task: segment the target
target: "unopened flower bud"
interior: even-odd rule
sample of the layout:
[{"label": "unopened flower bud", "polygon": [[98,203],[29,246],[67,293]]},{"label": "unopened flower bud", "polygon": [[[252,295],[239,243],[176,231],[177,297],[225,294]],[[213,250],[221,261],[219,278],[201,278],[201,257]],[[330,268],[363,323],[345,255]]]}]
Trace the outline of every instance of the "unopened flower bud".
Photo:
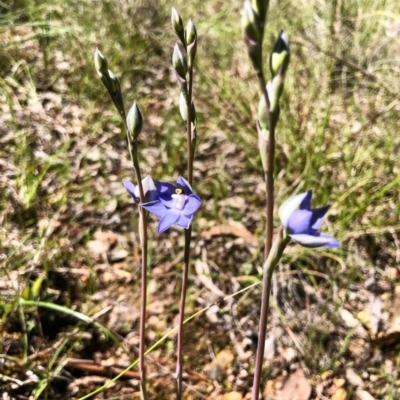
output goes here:
[{"label": "unopened flower bud", "polygon": [[140,133],[142,129],[143,125],[143,117],[141,112],[136,102],[135,102],[129,111],[126,121],[131,136],[133,140],[137,140],[138,136]]},{"label": "unopened flower bud", "polygon": [[191,44],[196,40],[197,40],[197,31],[194,24],[193,23],[192,19],[190,19],[187,24],[185,32],[185,41],[187,46]]},{"label": "unopened flower bud", "polygon": [[188,58],[188,63],[189,67],[192,67],[194,63],[195,56],[197,51],[197,32],[195,27],[191,19],[190,19],[186,27],[185,33]]},{"label": "unopened flower bud", "polygon": [[107,61],[98,48],[96,48],[94,56],[94,59],[95,67],[98,72],[103,75],[108,76],[108,65]]},{"label": "unopened flower bud", "polygon": [[182,44],[185,44],[185,33],[182,18],[174,7],[172,7],[171,12],[171,23],[174,31],[179,39],[181,40]]},{"label": "unopened flower bud", "polygon": [[185,57],[179,48],[178,44],[176,44],[174,48],[173,54],[172,61],[173,66],[176,72],[179,76],[181,78],[184,80],[186,79],[187,69],[187,62]]},{"label": "unopened flower bud", "polygon": [[255,10],[259,17],[260,20],[264,25],[266,18],[269,5],[269,0],[252,0],[252,5],[254,10]]},{"label": "unopened flower bud", "polygon": [[260,43],[262,39],[263,30],[262,29],[262,25],[260,21],[259,17],[256,13],[251,4],[250,1],[246,1],[242,14],[242,18],[241,22],[243,31],[246,37],[251,40],[255,42]]},{"label": "unopened flower bud", "polygon": [[267,90],[269,98],[270,104],[270,109],[271,113],[275,113],[278,108],[279,104],[279,100],[283,91],[284,81],[283,83],[283,78],[279,75],[277,75],[273,80],[268,82],[267,86]]},{"label": "unopened flower bud", "polygon": [[[179,104],[179,108],[182,119],[186,122],[188,117],[187,114],[187,104],[185,96],[181,91],[180,95]],[[195,107],[193,102],[192,100],[191,107],[191,122],[195,122],[196,118],[196,114]]]},{"label": "unopened flower bud", "polygon": [[113,95],[117,94],[120,90],[120,86],[119,81],[115,74],[110,70],[108,70],[108,86],[107,88],[110,92]]},{"label": "unopened flower bud", "polygon": [[268,122],[268,112],[266,104],[265,97],[263,96],[261,96],[261,98],[259,102],[258,111],[258,120],[261,128],[267,130],[268,130],[269,127]]},{"label": "unopened flower bud", "polygon": [[273,76],[279,73],[280,75],[284,76],[286,72],[290,59],[290,50],[288,38],[286,32],[282,30],[279,34],[278,38],[276,42],[270,58],[270,69]]},{"label": "unopened flower bud", "polygon": [[261,127],[259,121],[257,121],[258,140],[258,144],[263,170],[266,172],[268,168],[267,165],[267,156],[269,140],[269,133],[268,129],[264,128]]}]

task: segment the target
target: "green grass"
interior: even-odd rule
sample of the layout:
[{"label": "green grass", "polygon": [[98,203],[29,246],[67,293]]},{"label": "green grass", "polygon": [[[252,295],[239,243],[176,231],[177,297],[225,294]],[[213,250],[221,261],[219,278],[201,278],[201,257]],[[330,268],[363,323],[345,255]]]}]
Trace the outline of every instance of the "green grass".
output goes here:
[{"label": "green grass", "polygon": [[[195,161],[195,188],[205,201],[194,227],[198,240],[202,229],[239,220],[258,239],[253,248],[233,241],[231,237],[217,236],[211,241],[197,241],[195,255],[206,254],[214,283],[228,294],[238,289],[231,279],[241,276],[247,282],[260,270],[264,224],[264,186],[257,146],[255,118],[260,94],[240,33],[241,1],[149,1],[145,2],[56,0],[44,6],[40,0],[12,0],[0,4],[0,230],[2,302],[14,306],[0,311],[3,335],[0,353],[9,354],[19,362],[9,364],[10,376],[21,379],[16,365],[27,355],[50,347],[56,338],[41,337],[37,327],[20,338],[22,349],[12,335],[22,329],[17,305],[20,291],[31,281],[45,277],[39,298],[78,312],[109,305],[98,293],[112,293],[112,304],[122,300],[137,309],[139,280],[133,256],[121,268],[135,274],[130,283],[108,282],[96,274],[96,264],[85,246],[97,229],[110,230],[129,238],[137,223],[128,197],[119,181],[134,177],[121,124],[93,67],[93,52],[97,46],[107,58],[111,69],[120,77],[127,107],[138,100],[146,122],[140,138],[143,171],[156,179],[173,180],[186,169],[184,128],[178,113],[179,90],[170,67],[174,38],[169,19],[170,7],[175,6],[185,20],[193,17],[199,36],[194,92],[198,123],[199,146]],[[375,389],[377,399],[391,400],[399,396],[399,386],[376,360],[362,365],[348,349],[353,336],[340,325],[337,309],[345,305],[355,315],[360,311],[353,303],[353,292],[362,291],[371,269],[394,286],[397,281],[387,276],[389,267],[397,268],[400,224],[399,113],[400,74],[399,47],[400,5],[394,0],[374,0],[314,2],[271,2],[265,42],[266,55],[281,28],[287,30],[291,43],[292,56],[281,104],[281,116],[277,131],[276,205],[292,194],[313,188],[315,205],[333,204],[324,229],[342,241],[342,250],[331,252],[289,248],[278,276],[279,296],[271,326],[278,327],[288,323],[308,356],[303,358],[311,377],[331,368],[339,377],[352,362],[359,370],[373,368],[380,377]],[[151,276],[158,288],[167,288],[164,327],[156,328],[157,336],[174,325],[180,268],[180,235],[176,232],[151,239],[151,268],[173,264],[164,275]],[[95,352],[86,344],[70,351],[71,343],[38,364],[29,361],[25,368],[47,368],[49,374],[27,389],[49,399],[67,388],[53,377],[62,375],[62,356],[74,353],[91,358]],[[209,328],[214,335],[224,336],[217,347],[232,346],[228,334],[233,329],[239,336],[257,326],[259,288],[244,296],[238,318],[246,318],[243,326]],[[193,323],[199,357],[189,356],[190,367],[200,372],[209,361],[213,340],[202,324],[210,323],[205,318]],[[42,309],[38,315],[45,329],[53,329],[52,317],[63,326],[57,327],[57,336],[83,326]],[[399,360],[390,344],[382,349],[372,340],[372,353],[380,351],[398,366]],[[191,295],[191,309],[197,308],[196,295],[208,297],[197,285]],[[231,198],[246,199],[243,206],[223,202]],[[280,346],[293,346],[288,335],[283,335]],[[166,356],[162,361],[173,371],[174,359]],[[173,382],[171,378],[163,395],[171,397]],[[155,380],[151,390],[160,390],[166,382]],[[226,380],[220,383],[226,392],[233,388]],[[160,345],[160,358],[168,352],[167,345]],[[86,395],[93,387],[86,387],[74,396]],[[37,317],[28,314],[26,324],[35,323]],[[308,319],[306,324],[299,323],[299,315]],[[157,291],[149,296],[151,301],[157,300]],[[327,322],[325,328],[315,314]],[[134,330],[138,327],[132,322],[128,329]],[[124,391],[123,383],[114,390]],[[155,234],[155,220],[150,231]]]}]

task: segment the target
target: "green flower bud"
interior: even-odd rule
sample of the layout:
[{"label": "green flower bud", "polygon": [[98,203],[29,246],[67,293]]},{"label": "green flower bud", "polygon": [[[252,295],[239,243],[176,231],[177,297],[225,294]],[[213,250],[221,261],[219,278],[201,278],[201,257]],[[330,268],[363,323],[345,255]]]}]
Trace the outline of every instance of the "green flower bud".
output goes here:
[{"label": "green flower bud", "polygon": [[259,150],[262,164],[264,172],[268,171],[267,170],[267,161],[268,157],[267,156],[269,140],[269,133],[268,129],[264,128],[261,127],[259,121],[257,121],[258,143]]},{"label": "green flower bud", "polygon": [[181,91],[179,101],[179,109],[181,116],[183,120],[183,121],[187,121],[187,108],[186,99],[183,93]]},{"label": "green flower bud", "polygon": [[[180,95],[179,104],[179,108],[182,119],[186,122],[188,117],[187,114],[187,104],[185,96],[181,91]],[[196,114],[195,107],[193,102],[192,100],[191,107],[191,121],[193,124],[196,120]]]},{"label": "green flower bud", "polygon": [[290,59],[290,50],[288,38],[287,34],[282,30],[279,34],[278,38],[276,42],[270,58],[270,69],[273,76],[279,73],[280,75],[284,76],[286,72]]},{"label": "green flower bud", "polygon": [[143,125],[143,117],[141,112],[136,102],[135,101],[129,112],[126,119],[127,125],[131,136],[133,140],[137,140],[138,137],[142,129]]},{"label": "green flower bud", "polygon": [[279,100],[283,90],[283,81],[278,75],[273,81],[269,81],[266,88],[267,88],[268,97],[270,105],[270,110],[268,112],[264,96],[262,96],[259,102],[258,111],[258,123],[260,132],[263,132],[268,138],[269,132],[269,117],[271,117],[274,126],[278,122],[280,113]]},{"label": "green flower bud", "polygon": [[197,32],[195,27],[191,19],[190,19],[186,27],[185,33],[188,58],[188,63],[189,67],[192,67],[194,63],[195,56],[197,51]]},{"label": "green flower bud", "polygon": [[182,44],[185,44],[185,34],[184,30],[183,21],[181,17],[177,11],[174,7],[172,7],[171,12],[171,23],[174,31],[179,39],[181,40]]},{"label": "green flower bud", "polygon": [[279,75],[277,75],[273,80],[268,82],[267,86],[267,90],[269,98],[270,104],[270,109],[271,113],[275,113],[278,108],[279,104],[279,100],[283,91],[284,81],[283,83],[283,78]]},{"label": "green flower bud", "polygon": [[258,120],[260,125],[262,129],[268,130],[269,129],[268,120],[268,112],[265,99],[264,96],[261,96],[259,103],[258,110]]},{"label": "green flower bud", "polygon": [[187,24],[185,32],[185,41],[187,46],[188,46],[194,42],[196,39],[197,41],[197,31],[194,24],[193,23],[192,19],[190,19]]},{"label": "green flower bud", "polygon": [[176,44],[174,48],[172,59],[172,64],[176,72],[179,76],[181,78],[184,80],[186,79],[187,69],[187,62],[185,56],[184,56],[179,48],[178,44]]},{"label": "green flower bud", "polygon": [[109,79],[107,80],[108,84],[107,88],[110,92],[112,95],[116,95],[120,90],[120,86],[119,81],[115,74],[110,70],[108,70],[108,77]]},{"label": "green flower bud", "polygon": [[107,61],[98,48],[96,48],[94,56],[94,61],[97,72],[103,75],[108,76],[108,65]]},{"label": "green flower bud", "polygon": [[246,1],[245,6],[242,13],[242,17],[241,21],[242,27],[245,37],[255,42],[259,43],[262,41],[263,31],[261,22],[259,17],[256,13],[249,1]]},{"label": "green flower bud", "polygon": [[265,24],[266,16],[267,18],[267,13],[269,6],[269,0],[252,0],[252,4],[253,8],[259,17],[260,20],[262,24]]}]

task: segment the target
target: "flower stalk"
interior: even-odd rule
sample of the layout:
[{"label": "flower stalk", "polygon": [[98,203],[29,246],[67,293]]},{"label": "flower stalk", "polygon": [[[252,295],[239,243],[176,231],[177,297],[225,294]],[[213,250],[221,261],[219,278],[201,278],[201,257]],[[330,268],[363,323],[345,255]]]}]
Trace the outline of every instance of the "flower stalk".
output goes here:
[{"label": "flower stalk", "polygon": [[[140,380],[141,396],[142,400],[147,400],[146,381],[145,354],[145,334],[146,322],[147,300],[147,266],[148,244],[147,220],[145,210],[140,206],[138,206],[139,214],[139,227],[141,247],[141,254],[142,258],[141,267],[141,296],[140,317],[139,338],[140,342],[139,347],[139,366]],[[139,188],[140,200],[141,203],[145,202],[145,197],[142,182],[139,163],[138,152],[138,147],[137,140],[134,140],[130,145],[130,151]]]},{"label": "flower stalk", "polygon": [[[193,179],[193,168],[194,154],[196,142],[196,134],[195,113],[194,106],[192,102],[193,76],[194,59],[196,54],[197,44],[197,31],[191,19],[187,25],[185,31],[185,36],[184,47],[188,61],[187,66],[187,73],[185,81],[182,81],[182,76],[179,76],[178,81],[185,100],[186,110],[180,110],[182,116],[186,123],[186,136],[187,142],[186,146],[187,160],[187,173],[189,185],[192,185]],[[177,338],[177,355],[176,378],[176,386],[177,400],[182,400],[183,347],[183,328],[189,269],[190,265],[190,249],[192,234],[192,229],[190,225],[184,232],[185,243],[184,246],[184,260],[180,301],[179,306],[179,316]],[[176,16],[176,12],[173,8],[172,13],[174,20],[180,19]],[[177,34],[178,38],[181,35]]]},{"label": "flower stalk", "polygon": [[[263,71],[258,69],[257,75],[262,92],[266,105],[268,124],[268,131],[269,133],[267,145],[261,149],[260,145],[260,151],[266,151],[266,157],[264,153],[260,156],[266,158],[264,174],[266,185],[266,229],[264,249],[264,260],[262,294],[258,339],[258,346],[256,356],[256,361],[254,373],[252,393],[252,400],[258,400],[261,380],[267,326],[272,276],[274,269],[273,262],[277,263],[281,257],[277,258],[279,251],[271,252],[274,228],[273,223],[274,199],[274,170],[275,148],[275,130],[276,122],[273,114],[270,110],[270,103]],[[277,256],[273,257],[274,253]]]},{"label": "flower stalk", "polygon": [[[138,204],[139,218],[139,232],[141,247],[141,289],[139,339],[139,366],[140,382],[141,400],[147,400],[145,356],[145,336],[147,305],[147,272],[148,238],[146,211]],[[137,121],[136,126],[131,128],[127,122],[127,118],[123,118],[124,127],[127,135],[128,147],[135,173],[136,180],[138,184],[140,204],[145,202],[145,194],[142,181],[138,153],[138,143],[137,138],[139,134],[137,125],[140,125],[140,131],[142,126],[143,121]],[[133,106],[138,109],[136,103]],[[139,114],[141,115],[140,110],[138,110]]]},{"label": "flower stalk", "polygon": [[259,149],[263,167],[266,186],[266,223],[264,253],[265,266],[264,270],[262,294],[262,299],[258,337],[258,345],[254,375],[252,394],[252,400],[258,400],[259,396],[261,378],[269,307],[269,300],[271,288],[271,281],[273,272],[271,256],[275,263],[274,255],[280,253],[276,251],[271,252],[274,230],[273,222],[274,200],[274,172],[275,150],[275,129],[279,116],[279,108],[278,103],[280,92],[276,97],[274,107],[271,107],[271,99],[268,92],[266,81],[263,70],[263,62],[262,45],[269,3],[267,0],[255,0],[252,2],[246,0],[242,16],[242,25],[245,43],[247,47],[249,57],[255,70],[261,91],[265,106],[265,112],[257,122],[257,126],[259,137]]},{"label": "flower stalk", "polygon": [[[129,151],[138,184],[140,204],[145,202],[145,195],[141,177],[138,153],[138,143],[137,139],[143,125],[143,119],[140,111],[136,103],[133,106],[127,116],[125,110],[121,86],[119,80],[112,71],[108,70],[108,62],[98,49],[96,49],[94,59],[97,73],[107,90],[121,118],[126,133]],[[145,332],[147,300],[147,265],[148,243],[147,224],[146,211],[138,204],[139,218],[139,231],[141,246],[141,302],[140,317],[139,338],[140,342],[139,347],[139,367],[141,396],[142,400],[147,400],[145,359]]]}]

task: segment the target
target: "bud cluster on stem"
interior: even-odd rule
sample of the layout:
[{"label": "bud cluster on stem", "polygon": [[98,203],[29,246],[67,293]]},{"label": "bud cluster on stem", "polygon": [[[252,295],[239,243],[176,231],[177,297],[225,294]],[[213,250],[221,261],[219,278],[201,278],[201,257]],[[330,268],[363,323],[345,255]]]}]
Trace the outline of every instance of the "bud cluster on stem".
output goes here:
[{"label": "bud cluster on stem", "polygon": [[[182,52],[178,44],[175,45],[172,58],[172,63],[178,82],[180,88],[179,109],[182,119],[186,123],[187,149],[187,159],[188,179],[189,185],[192,185],[194,153],[197,139],[195,106],[192,97],[193,73],[194,62],[197,50],[197,31],[191,19],[188,22],[183,32],[183,21],[177,11],[173,8],[171,14],[171,21],[173,29],[183,45],[184,52]],[[182,394],[183,352],[182,354],[183,340],[183,326],[190,259],[191,226],[184,233],[185,242],[184,249],[184,263],[179,311],[177,350],[176,381],[176,399],[181,400]]]},{"label": "bud cluster on stem", "polygon": [[[108,67],[108,62],[99,49],[96,49],[94,56],[94,62],[97,73],[103,84],[107,90],[122,120],[126,132],[129,151],[135,172],[140,203],[144,203],[145,196],[139,163],[138,146],[138,138],[143,126],[143,116],[136,102],[133,105],[126,116],[121,86],[119,80],[116,76]],[[141,247],[141,254],[142,258],[141,267],[141,307],[140,312],[139,343],[139,362],[140,384],[141,396],[142,400],[147,400],[146,377],[145,361],[144,357],[145,353],[145,337],[146,315],[147,293],[147,256],[148,252],[147,225],[146,211],[138,205],[139,219],[139,232]]]}]

